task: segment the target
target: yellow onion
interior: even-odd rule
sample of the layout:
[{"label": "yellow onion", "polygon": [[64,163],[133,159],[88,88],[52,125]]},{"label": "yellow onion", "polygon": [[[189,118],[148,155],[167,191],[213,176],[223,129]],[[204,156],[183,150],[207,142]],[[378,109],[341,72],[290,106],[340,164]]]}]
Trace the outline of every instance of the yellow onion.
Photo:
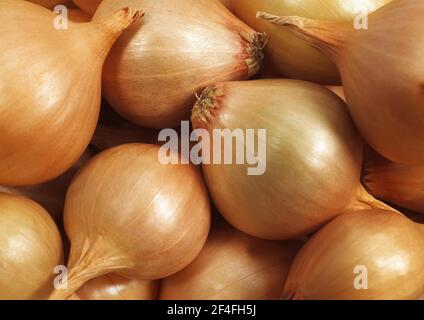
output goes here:
[{"label": "yellow onion", "polygon": [[353,21],[361,12],[371,12],[387,3],[391,0],[323,0],[319,1],[301,0],[232,0],[233,10],[237,16],[258,31],[266,32],[269,36],[269,42],[265,50],[265,64],[270,66],[281,75],[287,76],[293,78],[318,82],[321,83],[339,83],[340,81],[338,70],[334,64],[322,53],[318,50],[300,40],[287,29],[283,29],[272,25],[260,20],[256,19],[256,12],[261,11],[270,12],[279,15],[295,15],[302,16],[313,19],[318,19],[336,21]]},{"label": "yellow onion", "polygon": [[308,43],[326,53],[337,65],[341,73],[343,85],[350,111],[356,125],[367,142],[378,152],[387,158],[395,162],[409,164],[424,164],[424,62],[423,58],[424,54],[424,2],[420,0],[395,0],[369,15],[368,29],[358,30],[350,23],[340,23],[314,20],[291,16],[287,17],[279,17],[259,12],[258,16],[282,26],[287,26]]},{"label": "yellow onion", "polygon": [[383,210],[367,210],[359,212],[346,212],[335,219],[318,232],[301,250],[297,256],[290,271],[282,298],[299,300],[304,299],[356,299],[417,299],[424,293],[424,225],[417,224],[399,214]]},{"label": "yellow onion", "polygon": [[46,299],[53,290],[53,285],[55,276],[54,268],[62,263],[63,251],[60,234],[55,224],[47,212],[39,205],[33,201],[24,197],[0,192],[0,300],[31,299]]},{"label": "yellow onion", "polygon": [[365,160],[362,179],[364,185],[371,194],[378,198],[415,212],[424,214],[424,166],[414,165],[406,165],[395,163],[373,152],[368,152]]},{"label": "yellow onion", "polygon": [[84,11],[84,12],[94,15],[95,12],[102,0],[72,0],[74,4]]},{"label": "yellow onion", "polygon": [[199,171],[193,165],[162,165],[158,159],[159,147],[154,145],[130,144],[110,149],[91,159],[79,172],[69,188],[65,203],[64,220],[66,232],[71,242],[69,265],[68,289],[54,291],[52,299],[66,299],[89,280],[112,272],[124,277],[141,280],[153,280],[163,278],[179,271],[193,261],[205,243],[208,234],[210,222],[210,207],[207,192]]},{"label": "yellow onion", "polygon": [[77,292],[78,299],[87,300],[153,300],[157,299],[159,287],[159,281],[153,281],[128,279],[114,274],[107,274],[93,279],[84,284]]},{"label": "yellow onion", "polygon": [[213,229],[203,249],[194,262],[178,273],[162,281],[160,299],[165,300],[260,300],[279,299],[292,262],[301,244],[300,242],[280,242],[257,239],[240,232],[223,222],[219,222]]},{"label": "yellow onion", "polygon": [[84,152],[94,132],[100,107],[101,71],[104,60],[115,39],[132,21],[140,16],[140,11],[123,9],[93,23],[80,23],[68,22],[68,29],[55,29],[53,25],[56,15],[47,9],[25,1],[0,0],[0,19],[3,23],[0,28],[0,63],[2,70],[0,77],[0,146],[0,185],[30,185],[44,182],[57,177],[71,167]]},{"label": "yellow onion", "polygon": [[145,11],[146,16],[142,23],[135,25],[122,35],[111,51],[105,64],[103,79],[103,87],[106,100],[122,115],[131,121],[143,126],[157,128],[177,127],[181,120],[188,119],[191,107],[195,101],[195,93],[218,81],[242,80],[248,78],[257,72],[262,59],[263,35],[259,34],[233,16],[218,0],[179,0],[178,2],[165,0],[103,0],[93,19],[104,18],[121,6],[135,6]]},{"label": "yellow onion", "polygon": [[[194,128],[205,128],[212,138],[214,129],[242,130],[246,137],[249,129],[255,130],[255,141],[260,140],[266,145],[266,159],[262,159],[257,165],[246,164],[218,164],[214,162],[202,165],[208,188],[218,209],[230,223],[242,231],[257,237],[274,240],[281,240],[305,236],[336,216],[347,208],[386,208],[387,206],[371,197],[359,183],[362,163],[363,149],[362,140],[356,131],[348,113],[345,103],[328,89],[315,84],[296,80],[257,80],[253,81],[220,83],[205,90],[193,109],[192,120]],[[252,153],[258,150],[258,142],[253,146],[247,145],[246,140],[238,142],[244,150],[248,149]],[[250,167],[265,167],[265,171],[255,175],[248,175]],[[259,129],[266,129],[266,139],[259,136]],[[227,148],[222,152],[232,152]],[[238,149],[233,148],[233,154]]]},{"label": "yellow onion", "polygon": [[27,1],[32,2],[42,6],[51,10],[55,8],[55,6],[59,5],[63,5],[71,7],[73,7],[73,4],[71,0],[29,0]]}]

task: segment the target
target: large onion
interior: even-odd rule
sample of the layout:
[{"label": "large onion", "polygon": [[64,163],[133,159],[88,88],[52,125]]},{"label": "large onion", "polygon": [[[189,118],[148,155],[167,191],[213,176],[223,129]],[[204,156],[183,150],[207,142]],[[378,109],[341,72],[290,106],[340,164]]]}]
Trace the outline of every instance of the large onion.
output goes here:
[{"label": "large onion", "polygon": [[194,102],[196,92],[218,81],[225,81],[246,79],[257,72],[262,58],[263,36],[257,33],[236,18],[217,0],[181,0],[177,1],[159,0],[103,0],[96,13],[93,20],[106,17],[118,8],[124,6],[134,6],[145,11],[146,16],[142,23],[135,25],[121,37],[112,50],[105,64],[103,79],[104,94],[109,103],[121,114],[131,121],[144,126],[157,128],[176,127],[181,120],[189,118],[190,109]]},{"label": "large onion", "polygon": [[83,300],[152,300],[157,299],[159,286],[159,281],[137,280],[124,278],[114,274],[107,274],[93,279],[84,284],[77,292],[78,297]]},{"label": "large onion", "polygon": [[207,299],[220,300],[243,300],[278,299],[281,295],[282,290],[292,262],[296,253],[300,247],[300,242],[278,242],[262,240],[251,237],[236,230],[224,222],[219,222],[213,229],[204,248],[194,262],[178,273],[162,281],[160,299],[167,300],[203,300]]},{"label": "large onion", "polygon": [[153,145],[129,144],[108,150],[91,159],[79,173],[69,188],[65,205],[65,228],[71,243],[68,286],[67,290],[57,290],[51,297],[55,299],[67,298],[89,280],[113,272],[121,276],[141,280],[151,280],[163,278],[179,271],[193,261],[205,243],[209,231],[210,217],[209,199],[199,171],[193,165],[164,165],[158,162],[159,147]]},{"label": "large onion", "polygon": [[387,158],[395,162],[409,164],[424,164],[424,40],[424,0],[394,0],[369,16],[369,29],[358,30],[350,23],[339,23],[313,20],[297,17],[280,17],[259,13],[260,17],[267,19],[278,25],[287,26],[307,42],[326,53],[337,65],[341,73],[344,88],[349,107],[355,123],[366,140],[375,150]]},{"label": "large onion", "polygon": [[336,83],[340,81],[339,74],[335,65],[322,53],[318,50],[300,40],[287,29],[278,28],[263,21],[256,19],[256,13],[259,11],[265,11],[280,15],[296,15],[316,19],[339,21],[352,21],[363,12],[372,12],[391,0],[323,0],[319,1],[309,0],[232,0],[232,7],[236,15],[251,26],[259,31],[266,32],[269,36],[269,42],[265,51],[266,56],[265,63],[273,68],[273,70],[279,72],[279,74],[298,79],[314,81],[322,83]]},{"label": "large onion", "polygon": [[0,27],[0,63],[1,67],[0,80],[0,185],[30,185],[44,182],[57,177],[71,167],[80,157],[86,148],[93,134],[97,122],[100,105],[101,73],[103,62],[114,41],[125,28],[140,15],[138,11],[123,9],[93,23],[80,23],[68,22],[68,29],[55,29],[53,25],[56,15],[47,9],[26,1],[0,0],[0,19],[2,23]]},{"label": "large onion", "polygon": [[301,250],[295,259],[288,278],[284,292],[283,297],[289,299],[418,299],[424,292],[424,226],[414,223],[402,215],[382,210],[367,210],[360,212],[348,212],[336,218],[316,234]]},{"label": "large onion", "polygon": [[63,251],[60,234],[55,224],[47,212],[39,205],[33,201],[23,197],[0,192],[0,300],[9,299],[46,299],[53,290],[54,276],[54,268],[62,263]]},{"label": "large onion", "polygon": [[[244,132],[248,129],[255,129],[255,141],[259,140],[266,144],[266,159],[262,159],[262,165],[267,165],[264,175],[248,175],[248,167],[257,165],[241,164],[226,165],[222,164],[203,165],[206,182],[217,207],[230,223],[248,234],[267,239],[286,239],[307,235],[349,207],[363,208],[388,207],[370,196],[359,183],[362,161],[362,141],[357,133],[349,116],[345,103],[328,89],[311,83],[294,80],[257,80],[257,81],[221,83],[204,91],[193,110],[192,119],[194,127],[207,129],[212,138],[214,129],[240,129]],[[258,129],[266,129],[267,136],[258,138]],[[246,142],[241,140],[240,145],[246,150]],[[252,146],[247,146],[248,150],[252,153]],[[228,148],[224,152],[232,152]]]}]

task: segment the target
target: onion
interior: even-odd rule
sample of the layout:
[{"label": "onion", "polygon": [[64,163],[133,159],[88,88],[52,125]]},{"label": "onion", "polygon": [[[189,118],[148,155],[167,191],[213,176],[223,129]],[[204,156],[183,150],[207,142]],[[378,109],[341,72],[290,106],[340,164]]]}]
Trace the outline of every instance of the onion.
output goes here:
[{"label": "onion", "polygon": [[251,237],[234,229],[227,224],[222,222],[215,225],[205,246],[194,262],[178,273],[162,281],[160,299],[167,300],[240,300],[278,299],[281,295],[282,290],[292,262],[300,246],[300,242],[278,242],[262,240]]},{"label": "onion", "polygon": [[71,0],[29,0],[27,1],[32,2],[42,6],[51,10],[55,8],[55,6],[60,5],[64,5],[68,7],[73,7],[73,4]]},{"label": "onion", "polygon": [[84,284],[77,292],[78,297],[83,300],[153,300],[157,298],[159,286],[159,281],[143,281],[124,278],[114,274],[107,274],[93,279]]},{"label": "onion", "polygon": [[19,196],[0,192],[0,300],[31,299],[46,299],[53,289],[54,268],[62,263],[63,253],[61,238],[56,226],[50,216],[41,206],[29,199]]},{"label": "onion", "polygon": [[297,299],[418,299],[424,291],[424,226],[414,223],[402,215],[382,210],[366,210],[361,212],[348,212],[341,215],[331,222],[321,230],[304,246],[296,257],[290,272],[283,295],[284,298]]},{"label": "onion", "polygon": [[94,14],[102,0],[72,0],[74,4],[84,11],[84,12],[94,15]]},{"label": "onion", "polygon": [[368,152],[364,165],[363,174],[363,184],[372,195],[383,200],[413,211],[424,214],[424,166],[397,164],[386,159],[375,153]]},{"label": "onion", "polygon": [[424,9],[424,0],[395,0],[369,16],[369,29],[357,31],[351,24],[319,21],[296,17],[278,17],[261,13],[257,15],[280,25],[287,26],[308,43],[328,54],[337,65],[341,73],[344,88],[350,110],[356,124],[366,141],[378,152],[387,158],[395,162],[409,164],[424,164],[424,43],[423,39]]},{"label": "onion", "polygon": [[[0,46],[0,63],[2,70],[0,77],[0,131],[0,184],[19,186],[41,183],[57,177],[71,167],[79,158],[86,148],[93,134],[97,122],[100,104],[101,73],[103,61],[115,39],[133,20],[140,16],[140,11],[123,9],[104,19],[85,24],[69,22],[67,30],[56,30],[52,25],[56,14],[36,5],[25,1],[0,0],[0,19],[3,23],[0,28],[1,39]],[[69,92],[79,92],[70,96]]]},{"label": "onion", "polygon": [[124,277],[142,280],[153,280],[163,278],[179,271],[193,261],[205,243],[208,234],[210,222],[210,208],[208,196],[199,171],[193,165],[162,165],[158,160],[159,147],[153,145],[131,144],[110,149],[91,159],[83,168],[72,183],[68,191],[65,206],[64,219],[66,232],[71,242],[71,251],[68,265],[69,269],[68,289],[54,292],[52,299],[65,299],[91,279],[112,272]]},{"label": "onion", "polygon": [[280,15],[299,15],[314,19],[319,19],[337,21],[352,21],[362,12],[372,12],[391,0],[323,0],[319,1],[301,0],[292,1],[286,0],[232,0],[233,10],[237,16],[254,28],[268,34],[270,40],[265,50],[266,59],[263,61],[280,74],[288,77],[322,83],[333,84],[340,82],[339,74],[335,65],[323,54],[319,51],[301,41],[287,29],[278,28],[256,18],[257,11],[265,11]]},{"label": "onion", "polygon": [[[228,221],[240,230],[254,236],[272,240],[280,240],[300,237],[312,232],[347,208],[388,208],[388,206],[372,198],[359,183],[362,161],[362,142],[353,125],[344,102],[329,90],[321,86],[306,82],[294,80],[257,80],[257,81],[221,83],[205,90],[193,109],[192,120],[194,128],[205,128],[213,137],[213,129],[240,129],[244,132],[249,129],[255,129],[255,140],[266,141],[266,161],[259,155],[260,162],[256,164],[233,165],[215,164],[203,165],[206,182],[215,204]],[[256,167],[260,168],[266,164],[264,175],[248,175],[248,168]],[[267,137],[259,137],[258,129],[265,129]],[[255,141],[254,152],[258,151],[258,143]],[[240,145],[245,148],[246,142],[241,140]],[[248,149],[252,151],[253,146],[247,145]]]},{"label": "onion", "polygon": [[257,72],[262,59],[263,35],[257,33],[236,18],[221,4],[216,0],[181,0],[177,2],[165,0],[103,0],[96,13],[93,20],[106,17],[117,8],[125,5],[138,6],[147,12],[142,24],[137,24],[122,36],[113,48],[106,62],[103,77],[104,94],[108,102],[122,115],[131,121],[143,126],[157,128],[167,128],[179,126],[181,120],[188,119],[191,107],[195,101],[196,92],[218,81],[225,81],[246,79]]}]

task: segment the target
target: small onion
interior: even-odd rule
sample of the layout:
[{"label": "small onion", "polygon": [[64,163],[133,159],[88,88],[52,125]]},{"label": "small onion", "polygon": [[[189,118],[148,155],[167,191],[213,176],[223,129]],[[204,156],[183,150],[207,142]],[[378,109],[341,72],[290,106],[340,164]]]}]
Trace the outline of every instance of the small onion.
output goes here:
[{"label": "small onion", "polygon": [[26,1],[0,0],[0,19],[2,23],[0,27],[0,63],[1,67],[0,80],[0,184],[18,186],[38,184],[58,177],[72,166],[81,156],[87,147],[94,132],[100,108],[101,74],[104,59],[115,40],[125,28],[142,14],[138,10],[122,9],[101,20],[89,23],[75,23],[69,20],[67,29],[56,29],[53,25],[56,15],[47,9]]},{"label": "small onion", "polygon": [[167,128],[179,126],[181,120],[189,119],[190,109],[195,101],[195,93],[218,81],[242,80],[251,77],[259,70],[264,42],[263,35],[257,33],[239,20],[220,3],[216,0],[181,0],[177,1],[161,0],[103,0],[92,20],[107,17],[118,8],[124,6],[138,7],[147,13],[143,22],[135,25],[122,35],[111,51],[105,64],[103,75],[103,86],[105,99],[122,115],[131,121],[143,126],[157,128]]},{"label": "small onion", "polygon": [[299,300],[304,299],[335,299],[339,300],[354,299],[417,299],[424,293],[424,225],[416,224],[402,215],[387,211],[374,209],[357,212],[346,212],[335,219],[321,230],[304,246],[296,257],[289,275],[282,298]]},{"label": "small onion", "polygon": [[0,192],[0,300],[13,300],[46,299],[53,290],[54,272],[55,267],[62,264],[63,252],[61,237],[55,224],[47,212],[39,205],[33,201],[24,197]]},{"label": "small onion", "polygon": [[159,288],[159,281],[137,280],[124,278],[114,274],[107,274],[93,279],[84,284],[77,292],[77,296],[82,300],[152,300],[157,299]]},{"label": "small onion", "polygon": [[163,165],[158,160],[159,147],[154,145],[130,144],[110,149],[91,159],[82,169],[71,184],[66,197],[64,219],[66,232],[71,242],[71,251],[68,265],[69,271],[68,288],[64,290],[55,290],[51,299],[66,299],[86,282],[92,279],[112,272],[124,277],[141,280],[153,280],[163,278],[179,271],[193,261],[206,241],[210,224],[210,206],[207,192],[199,172],[193,165]]},{"label": "small onion", "polygon": [[340,72],[350,111],[355,123],[365,140],[380,154],[397,163],[420,165],[424,164],[424,75],[424,0],[395,0],[369,15],[367,28],[359,30],[350,23],[341,23],[314,20],[293,16],[280,17],[264,13],[258,13],[258,17],[264,18],[283,28],[288,27],[308,43],[326,53],[337,65]]},{"label": "small onion", "polygon": [[301,246],[301,242],[280,242],[263,240],[251,237],[236,230],[224,222],[219,222],[213,229],[203,249],[194,262],[178,273],[162,281],[160,299],[166,300],[261,300],[278,299],[281,295],[288,272],[296,253]]},{"label": "small onion", "polygon": [[335,65],[322,53],[318,50],[306,44],[294,35],[287,29],[278,28],[256,18],[257,11],[265,11],[280,15],[297,15],[307,17],[313,19],[318,19],[336,21],[353,21],[361,12],[372,12],[391,0],[323,0],[319,1],[303,0],[232,0],[232,6],[233,10],[237,16],[258,31],[265,32],[269,35],[269,42],[265,50],[266,59],[264,61],[280,74],[288,77],[322,83],[333,84],[340,82],[339,74]]},{"label": "small onion", "polygon": [[[193,109],[192,120],[194,127],[206,129],[212,138],[214,129],[240,129],[244,132],[249,129],[255,129],[255,142],[258,138],[258,129],[266,129],[266,139],[260,138],[266,145],[266,158],[261,161],[267,166],[263,175],[249,176],[248,171],[249,164],[204,164],[203,168],[207,185],[216,206],[229,222],[242,231],[257,237],[274,240],[282,240],[304,236],[314,231],[347,208],[389,208],[386,205],[371,197],[359,183],[363,153],[363,144],[353,125],[344,102],[329,90],[316,84],[294,80],[259,80],[255,81],[221,83],[205,90]],[[246,149],[246,141],[240,141],[241,146]]]}]

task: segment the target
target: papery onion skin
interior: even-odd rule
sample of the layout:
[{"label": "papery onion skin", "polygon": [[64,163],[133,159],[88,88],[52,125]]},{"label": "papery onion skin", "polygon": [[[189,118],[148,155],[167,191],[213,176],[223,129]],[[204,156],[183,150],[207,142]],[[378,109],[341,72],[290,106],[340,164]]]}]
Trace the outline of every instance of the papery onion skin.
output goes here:
[{"label": "papery onion skin", "polygon": [[273,240],[282,240],[295,238],[307,235],[349,207],[361,208],[386,207],[368,195],[359,182],[362,163],[362,141],[356,131],[343,101],[327,89],[315,84],[294,80],[257,80],[257,81],[221,83],[204,91],[193,110],[192,119],[194,128],[206,128],[212,137],[213,129],[254,129],[256,137],[258,129],[267,129],[267,149],[266,170],[263,175],[249,176],[247,171],[248,165],[222,165],[216,164],[202,165],[208,188],[216,206],[229,222],[242,231],[257,237]]},{"label": "papery onion skin", "polygon": [[263,37],[235,17],[218,0],[179,0],[178,2],[165,0],[103,0],[93,19],[97,19],[113,12],[116,8],[126,5],[139,7],[147,13],[143,23],[134,26],[122,35],[111,51],[105,64],[103,76],[103,86],[105,99],[123,116],[134,123],[150,128],[172,128],[178,126],[181,120],[189,120],[190,109],[195,101],[195,93],[218,81],[242,80],[250,77],[258,71],[262,57]]},{"label": "papery onion skin", "polygon": [[60,234],[55,224],[47,212],[39,205],[33,201],[24,197],[0,192],[0,300],[31,300],[46,299],[53,290],[54,271],[55,267],[62,264],[63,250]]},{"label": "papery onion skin", "polygon": [[68,290],[59,290],[52,295],[52,299],[66,298],[87,281],[98,276],[113,272],[121,276],[142,280],[153,280],[162,278],[177,272],[193,261],[205,243],[209,231],[210,221],[210,206],[207,192],[199,171],[193,165],[163,165],[158,160],[159,147],[154,145],[130,144],[110,149],[98,155],[89,161],[79,173],[69,188],[66,200],[64,218],[66,231],[71,243],[69,266]]},{"label": "papery onion skin", "polygon": [[284,242],[270,241],[254,238],[238,231],[223,221],[215,225],[203,249],[194,262],[178,273],[162,281],[160,299],[165,300],[274,300],[279,299],[292,262],[297,252],[301,246],[301,242]]},{"label": "papery onion skin", "polygon": [[[102,20],[92,23],[75,23],[69,21],[67,30],[57,30],[52,26],[56,15],[43,7],[24,1],[0,0],[0,19],[4,22],[0,27],[1,40],[0,45],[0,64],[2,68],[0,79],[0,184],[17,186],[38,184],[56,178],[72,166],[84,152],[94,132],[100,107],[101,73],[103,62],[116,37],[135,19],[142,13],[133,10],[123,9]],[[72,96],[69,92],[79,92]]]},{"label": "papery onion skin", "polygon": [[374,197],[418,213],[424,214],[424,166],[414,165],[409,165],[397,164],[371,151],[366,153],[363,171],[362,182],[365,187]]},{"label": "papery onion skin", "polygon": [[[382,210],[367,210],[359,212],[346,212],[335,219],[322,229],[304,246],[296,257],[290,272],[283,295],[285,299],[303,300],[316,299],[332,300],[407,299],[418,299],[424,291],[424,230],[423,225],[416,224],[400,214]],[[359,266],[367,267],[368,277],[368,290],[359,290],[354,287],[355,280],[359,273],[355,273],[355,269]]]},{"label": "papery onion skin", "polygon": [[424,78],[423,42],[424,2],[420,0],[395,0],[368,16],[369,29],[357,30],[350,24],[312,20],[299,17],[280,17],[259,13],[258,16],[277,24],[287,26],[307,42],[325,52],[337,65],[340,71],[344,88],[350,111],[356,125],[364,138],[371,147],[388,159],[398,163],[418,165],[424,164],[424,92],[423,88]]},{"label": "papery onion skin", "polygon": [[295,1],[283,0],[232,0],[233,11],[240,18],[258,31],[265,32],[269,35],[269,41],[265,49],[265,64],[269,65],[281,75],[296,79],[307,80],[327,84],[335,84],[340,83],[340,79],[338,71],[336,67],[323,53],[300,40],[288,30],[283,29],[269,24],[256,18],[256,12],[261,11],[270,12],[279,15],[295,15],[302,16],[313,19],[318,19],[336,21],[353,21],[363,9],[370,13],[391,0],[325,0],[321,1],[299,0]]},{"label": "papery onion skin", "polygon": [[94,15],[95,12],[100,4],[102,0],[72,0],[74,4],[84,11],[85,12],[89,14]]},{"label": "papery onion skin", "polygon": [[159,287],[159,281],[137,280],[124,278],[114,274],[107,274],[93,279],[84,284],[77,292],[78,297],[82,300],[153,300],[157,299]]}]

